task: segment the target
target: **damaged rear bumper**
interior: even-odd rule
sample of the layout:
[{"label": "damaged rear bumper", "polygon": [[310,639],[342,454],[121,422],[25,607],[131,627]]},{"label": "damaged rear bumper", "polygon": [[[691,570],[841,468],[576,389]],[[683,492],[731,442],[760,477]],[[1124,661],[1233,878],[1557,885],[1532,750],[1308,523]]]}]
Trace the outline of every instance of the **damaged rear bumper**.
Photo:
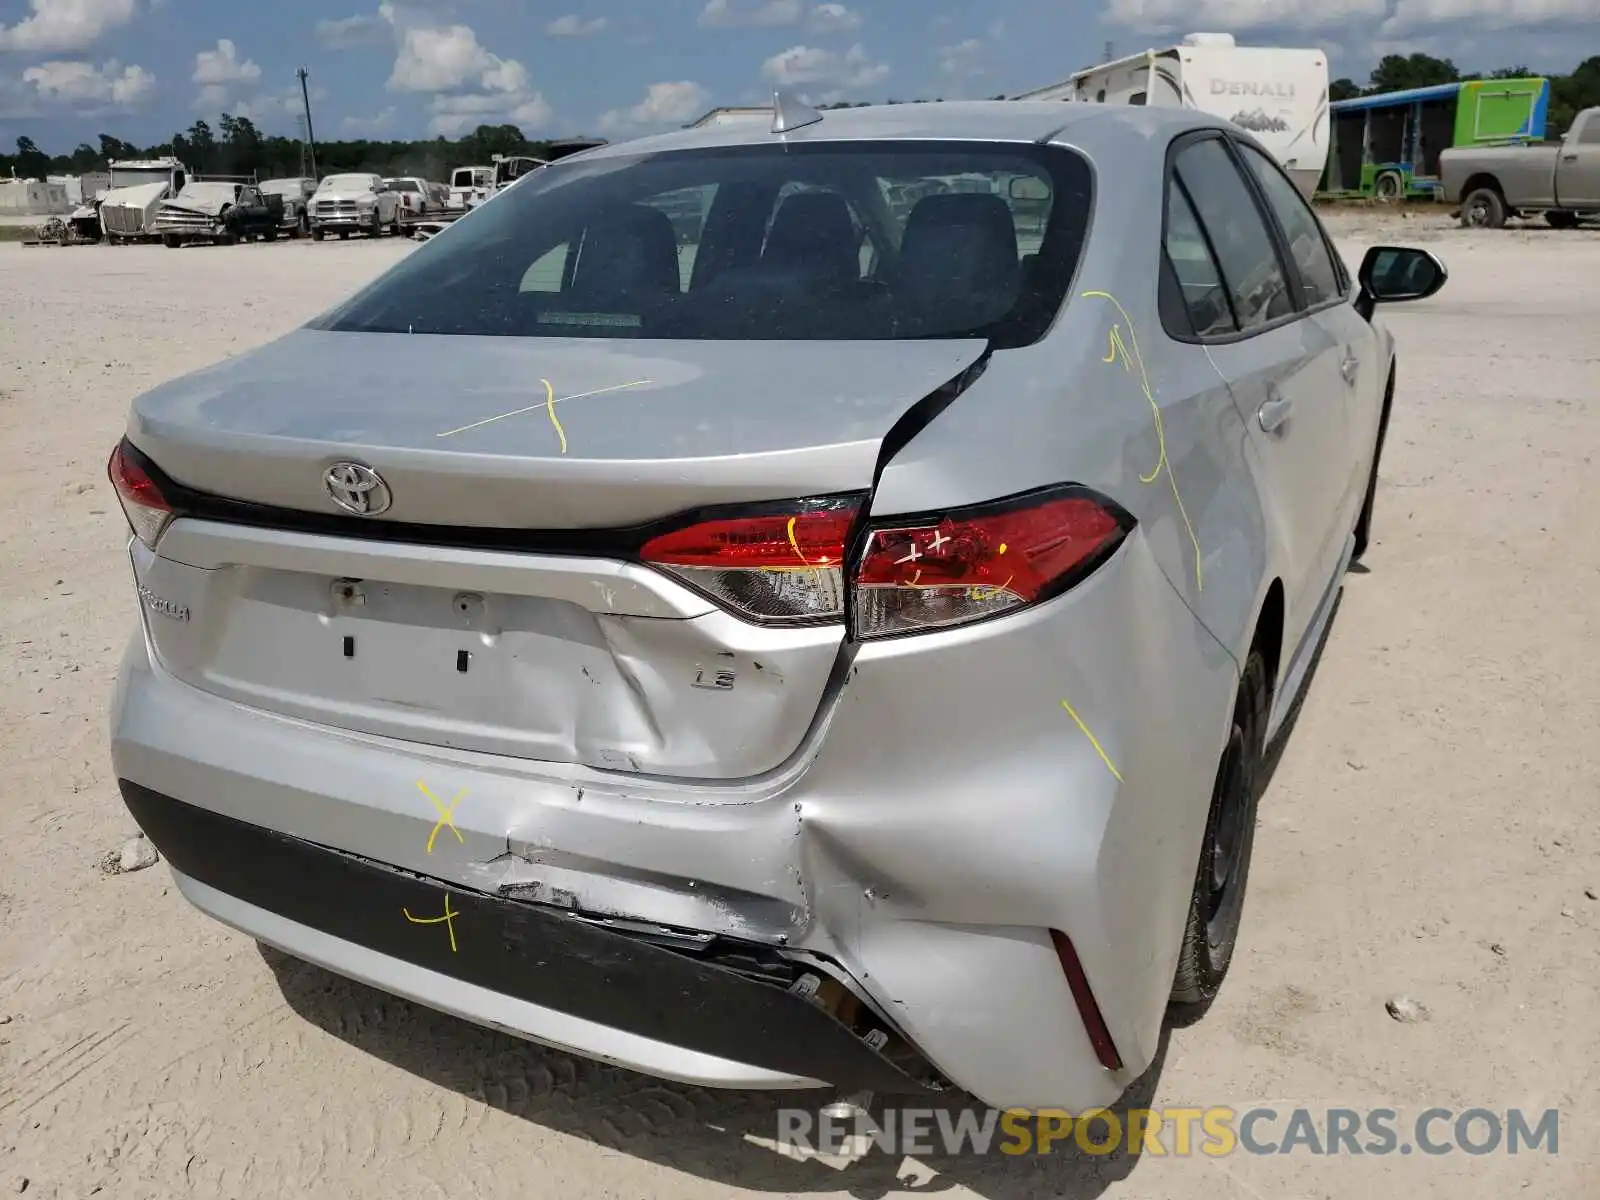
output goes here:
[{"label": "damaged rear bumper", "polygon": [[670,931],[625,933],[567,911],[468,890],[375,863],[224,816],[122,780],[123,799],[145,833],[164,854],[186,898],[214,917],[281,949],[345,975],[491,1027],[637,1070],[690,1083],[755,1088],[808,1088],[830,1082],[887,1092],[913,1092],[942,1085],[935,1071],[840,984],[836,969],[815,960],[719,940],[684,938],[674,950]]}]

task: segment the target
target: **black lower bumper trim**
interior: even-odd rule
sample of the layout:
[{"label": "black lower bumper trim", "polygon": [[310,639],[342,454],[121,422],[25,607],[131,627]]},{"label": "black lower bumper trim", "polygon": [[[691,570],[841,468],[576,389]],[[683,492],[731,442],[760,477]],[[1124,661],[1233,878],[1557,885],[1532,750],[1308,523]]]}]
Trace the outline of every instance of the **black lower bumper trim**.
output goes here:
[{"label": "black lower bumper trim", "polygon": [[765,1069],[822,1080],[842,1088],[904,1093],[940,1086],[932,1067],[909,1076],[841,1023],[799,994],[548,909],[428,879],[217,814],[121,779],[118,784],[131,815],[175,870],[237,899],[374,951],[502,994],[657,1041]]}]

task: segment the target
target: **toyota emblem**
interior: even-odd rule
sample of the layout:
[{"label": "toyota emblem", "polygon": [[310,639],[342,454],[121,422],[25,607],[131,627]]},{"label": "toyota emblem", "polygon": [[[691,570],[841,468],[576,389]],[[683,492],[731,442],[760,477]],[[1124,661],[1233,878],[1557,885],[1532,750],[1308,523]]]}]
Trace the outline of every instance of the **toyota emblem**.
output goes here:
[{"label": "toyota emblem", "polygon": [[385,481],[371,468],[355,462],[338,462],[329,467],[324,474],[324,485],[331,499],[342,509],[355,515],[372,516],[386,511],[392,503],[392,496]]}]

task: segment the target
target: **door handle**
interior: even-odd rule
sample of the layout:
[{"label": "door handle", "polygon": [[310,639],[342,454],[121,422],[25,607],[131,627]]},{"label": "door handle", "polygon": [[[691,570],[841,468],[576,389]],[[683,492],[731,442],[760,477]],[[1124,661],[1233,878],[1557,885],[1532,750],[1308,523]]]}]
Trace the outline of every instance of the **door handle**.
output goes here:
[{"label": "door handle", "polygon": [[1561,156],[1564,161],[1577,161],[1579,157],[1578,152],[1568,152]]},{"label": "door handle", "polygon": [[1257,417],[1260,428],[1267,433],[1275,433],[1289,417],[1292,403],[1275,391],[1270,394],[1270,398],[1259,408]]},{"label": "door handle", "polygon": [[1341,361],[1340,368],[1343,377],[1347,384],[1354,385],[1357,380],[1359,372],[1359,360],[1352,356],[1347,356]]}]

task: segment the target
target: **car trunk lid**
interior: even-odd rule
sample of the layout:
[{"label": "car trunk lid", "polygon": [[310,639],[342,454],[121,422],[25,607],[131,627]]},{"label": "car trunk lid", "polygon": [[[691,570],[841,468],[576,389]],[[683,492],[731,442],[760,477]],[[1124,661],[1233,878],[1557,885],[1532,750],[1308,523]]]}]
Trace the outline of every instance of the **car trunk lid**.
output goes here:
[{"label": "car trunk lid", "polygon": [[[205,500],[167,529],[153,555],[136,543],[134,557],[153,647],[167,669],[192,686],[260,708],[350,731],[529,759],[680,778],[738,780],[778,768],[801,743],[836,679],[843,623],[767,627],[734,616],[673,576],[632,560],[617,532],[709,507],[868,491],[884,436],[906,410],[980,358],[983,342],[752,344],[443,337],[305,332],[164,387],[136,401],[129,439],[164,475]],[[373,519],[346,514],[332,501],[323,476],[339,461],[357,461],[382,475],[393,505]]]}]

